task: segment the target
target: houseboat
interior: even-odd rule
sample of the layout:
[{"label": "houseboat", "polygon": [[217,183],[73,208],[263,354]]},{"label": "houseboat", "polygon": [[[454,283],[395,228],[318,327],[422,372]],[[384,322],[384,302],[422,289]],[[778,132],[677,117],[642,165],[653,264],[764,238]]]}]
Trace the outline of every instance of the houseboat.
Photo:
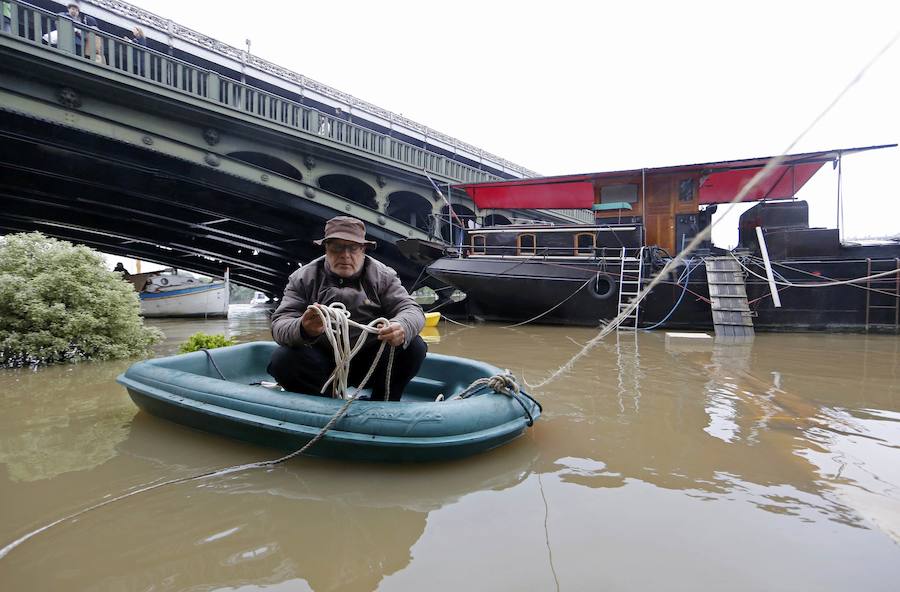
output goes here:
[{"label": "houseboat", "polygon": [[[709,225],[718,205],[731,202],[771,158],[755,159],[455,186],[469,195],[478,208],[590,208],[595,214],[594,225],[513,224],[467,229],[463,250],[432,262],[427,273],[465,292],[470,314],[486,320],[596,326],[617,316],[663,267]],[[826,162],[838,166],[844,155],[893,145],[789,155],[745,195],[744,202],[758,202],[740,216],[738,247],[726,251],[705,240],[656,286],[622,324],[626,327],[704,329],[748,326],[759,330],[894,331],[900,330],[900,240],[889,240],[866,244],[841,242],[838,229],[809,227],[809,205],[795,195]]]}]

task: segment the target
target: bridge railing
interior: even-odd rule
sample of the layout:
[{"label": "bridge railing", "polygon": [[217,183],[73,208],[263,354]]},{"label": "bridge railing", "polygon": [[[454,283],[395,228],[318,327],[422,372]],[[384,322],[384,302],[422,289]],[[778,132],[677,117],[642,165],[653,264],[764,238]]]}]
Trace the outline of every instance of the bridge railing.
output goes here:
[{"label": "bridge railing", "polygon": [[0,8],[10,8],[10,21],[7,28],[5,21],[1,32],[47,49],[75,55],[91,61],[96,67],[113,69],[130,77],[184,93],[265,121],[318,136],[348,147],[459,182],[477,182],[500,180],[497,176],[409,143],[355,124],[298,102],[251,86],[143,46],[124,38],[119,38],[73,21],[66,16],[55,14],[17,0],[0,0]]}]

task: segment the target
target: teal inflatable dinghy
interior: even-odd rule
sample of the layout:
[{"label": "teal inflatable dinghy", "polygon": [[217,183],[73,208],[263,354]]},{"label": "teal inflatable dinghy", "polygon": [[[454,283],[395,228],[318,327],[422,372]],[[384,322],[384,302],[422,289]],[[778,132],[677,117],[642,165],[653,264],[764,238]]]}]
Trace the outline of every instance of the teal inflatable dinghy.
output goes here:
[{"label": "teal inflatable dinghy", "polygon": [[[310,449],[308,454],[353,459],[397,461],[424,461],[462,457],[494,448],[519,436],[540,415],[541,406],[522,390],[512,396],[497,393],[487,386],[464,398],[452,398],[478,379],[501,374],[500,369],[475,360],[428,353],[420,371],[397,402],[359,400],[352,403],[344,416]],[[339,410],[344,400],[287,392],[260,385],[273,380],[265,371],[273,350],[278,346],[272,342],[256,342],[134,363],[118,380],[128,391],[134,403],[147,412],[195,428],[286,450],[297,450],[314,437]],[[445,400],[435,401],[442,394]]]}]

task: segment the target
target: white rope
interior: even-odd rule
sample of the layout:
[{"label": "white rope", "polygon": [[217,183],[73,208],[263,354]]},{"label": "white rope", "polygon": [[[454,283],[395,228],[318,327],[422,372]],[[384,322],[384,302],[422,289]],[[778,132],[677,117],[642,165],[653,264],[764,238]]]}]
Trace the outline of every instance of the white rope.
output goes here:
[{"label": "white rope", "polygon": [[[382,342],[371,368],[352,396],[346,396],[346,387],[350,361],[362,346],[368,333],[378,333],[377,325],[389,322],[384,318],[375,319],[366,326],[349,320],[350,313],[342,303],[335,303],[329,306],[320,305],[307,307],[317,311],[325,324],[325,333],[334,350],[337,366],[322,391],[333,381],[338,388],[333,388],[334,395],[348,399],[314,437],[298,450],[276,459],[232,466],[149,485],[141,486],[137,489],[93,505],[58,519],[26,534],[14,541],[0,548],[0,559],[4,558],[14,549],[33,537],[62,523],[73,520],[85,514],[122,500],[171,485],[195,481],[242,471],[273,467],[304,453],[321,440],[330,429],[341,419],[358,396],[373,373],[383,352],[386,342]],[[349,329],[350,325],[360,328],[362,332],[356,345],[351,349],[349,345]],[[391,348],[386,376],[385,401],[389,396],[390,375],[395,348]]]},{"label": "white rope", "polygon": [[[827,282],[822,282],[799,284],[787,281],[772,280],[775,284],[787,287],[802,288],[810,288],[829,287],[845,285],[853,285],[858,288],[863,286],[855,286],[855,284],[887,276],[894,275],[900,272],[900,268],[880,273],[848,280],[834,280]],[[746,272],[754,276],[767,282],[769,279],[756,273],[749,268],[737,257],[732,253],[731,255]],[[781,266],[797,271],[802,271],[783,265]],[[891,293],[886,294],[896,297],[898,295]]]},{"label": "white rope", "polygon": [[[117,502],[171,485],[200,480],[243,471],[274,467],[304,453],[321,440],[325,435],[346,413],[351,405],[357,398],[374,371],[386,344],[383,342],[369,371],[352,396],[343,396],[347,400],[314,437],[300,449],[275,459],[232,466],[153,484],[141,486],[137,489],[103,501],[53,521],[22,536],[0,549],[0,561],[13,550],[35,536],[65,522],[74,520],[85,514]],[[336,360],[347,370],[335,371],[329,381],[335,380],[335,384],[344,385],[345,392],[350,359],[358,352],[368,333],[378,333],[377,325],[388,322],[382,317],[366,325],[351,321],[343,304],[336,303],[329,306],[309,306],[317,310],[325,323],[325,334],[334,347]],[[466,398],[486,386],[498,393],[506,395],[517,401],[525,412],[529,426],[533,423],[532,414],[518,395],[523,395],[541,408],[539,404],[524,393],[520,393],[519,385],[512,374],[507,369],[504,374],[478,379],[452,399]],[[361,329],[362,333],[355,347],[349,349],[349,329],[351,325]],[[389,396],[389,386],[395,348],[391,347],[386,376],[385,401]],[[348,358],[343,355],[349,353]]]},{"label": "white rope", "polygon": [[896,33],[885,46],[868,61],[837,95],[783,151],[780,155],[770,159],[735,196],[726,206],[724,214],[696,234],[686,247],[666,264],[624,309],[577,353],[566,363],[561,366],[549,376],[535,385],[528,385],[534,388],[540,388],[555,380],[571,369],[577,361],[586,355],[633,312],[644,298],[676,268],[703,242],[709,239],[713,228],[725,218],[729,212],[747,196],[771,171],[782,163],[787,155],[841,100],[862,78],[867,71],[900,39],[900,33]]},{"label": "white rope", "polygon": [[520,387],[514,376],[508,369],[504,372],[490,377],[485,377],[477,379],[471,383],[468,387],[459,393],[452,396],[445,400],[449,401],[467,398],[486,386],[493,390],[494,392],[512,397],[515,397],[520,391]]},{"label": "white rope", "polygon": [[[321,317],[324,327],[324,334],[332,347],[335,364],[335,369],[320,391],[323,394],[328,386],[332,384],[332,398],[354,399],[364,387],[373,374],[387,343],[383,341],[368,372],[351,397],[347,391],[351,361],[363,347],[368,334],[378,334],[380,327],[390,324],[387,318],[380,317],[367,324],[362,324],[350,319],[350,312],[343,303],[337,302],[330,305],[310,305],[307,310],[313,310]],[[354,345],[350,347],[350,329],[351,325],[361,330],[359,337]],[[385,399],[389,396],[390,367],[386,375]]]},{"label": "white rope", "polygon": [[580,286],[571,294],[563,300],[544,312],[527,320],[514,324],[501,327],[502,329],[515,328],[527,324],[541,318],[567,302],[591,282],[595,281],[595,277],[591,277]]},{"label": "white rope", "polygon": [[441,320],[446,321],[459,326],[467,328],[474,328],[474,326],[457,321],[445,315],[442,315]]}]

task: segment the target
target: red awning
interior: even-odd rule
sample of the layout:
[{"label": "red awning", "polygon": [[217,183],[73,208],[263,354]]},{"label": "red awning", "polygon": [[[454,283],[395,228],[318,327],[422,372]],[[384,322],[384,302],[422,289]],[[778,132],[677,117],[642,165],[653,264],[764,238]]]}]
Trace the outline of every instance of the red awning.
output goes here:
[{"label": "red awning", "polygon": [[502,183],[496,184],[484,184],[465,189],[479,208],[526,209],[562,209],[573,208],[590,209],[594,202],[594,187],[590,181],[573,181],[569,182],[538,184],[508,185]]},{"label": "red awning", "polygon": [[[821,167],[825,162],[809,163],[775,167],[744,197],[743,201],[757,201],[765,199],[785,199],[793,197]],[[763,166],[752,168],[714,172],[702,177],[699,189],[699,204],[729,203],[745,187]]]},{"label": "red awning", "polygon": [[[534,209],[590,208],[594,202],[594,181],[618,177],[636,177],[683,172],[700,173],[699,202],[703,204],[728,203],[772,157],[757,158],[709,163],[549,177],[520,179],[486,183],[462,184],[453,187],[465,191],[479,208]],[[832,162],[844,155],[870,150],[898,146],[895,144],[786,155],[782,164],[774,168],[743,201],[791,198],[827,162]]]}]

